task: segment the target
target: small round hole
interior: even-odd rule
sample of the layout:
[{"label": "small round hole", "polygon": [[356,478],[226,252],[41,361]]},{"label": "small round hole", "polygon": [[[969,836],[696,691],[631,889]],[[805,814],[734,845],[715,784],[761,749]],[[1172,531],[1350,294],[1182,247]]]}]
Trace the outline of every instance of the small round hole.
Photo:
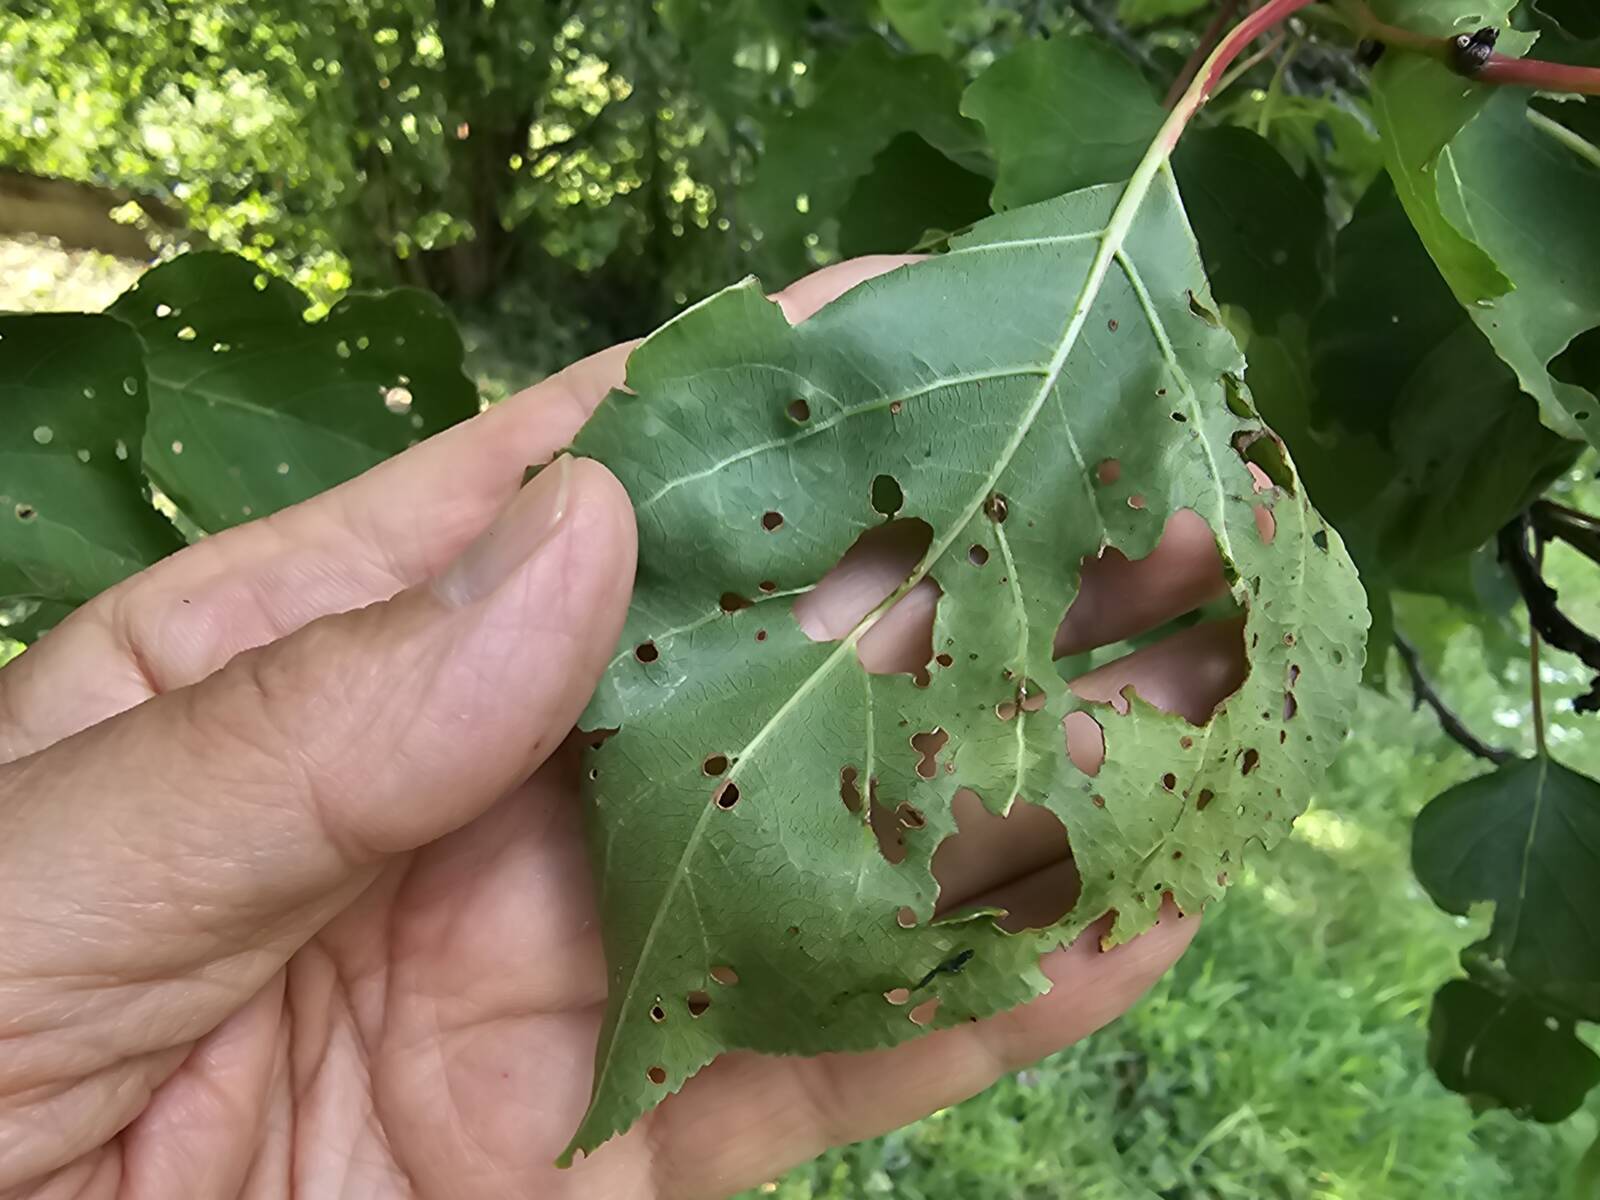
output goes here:
[{"label": "small round hole", "polygon": [[775,581],[767,580],[763,580],[758,585],[759,590],[764,593],[770,594],[776,591],[778,586]]},{"label": "small round hole", "polygon": [[647,1076],[650,1082],[655,1085],[660,1086],[665,1084],[667,1076],[665,1070],[661,1066],[657,1065],[651,1067],[647,1072]]},{"label": "small round hole", "polygon": [[917,920],[914,910],[907,906],[903,906],[898,911],[896,916],[897,924],[902,928],[909,929],[916,926]]},{"label": "small round hole", "polygon": [[646,641],[635,647],[634,654],[639,662],[648,664],[657,661],[659,657],[659,650],[653,641]]},{"label": "small round hole", "polygon": [[660,1023],[664,1021],[666,1017],[666,1013],[659,1001],[650,1008],[650,1019],[656,1023]]},{"label": "small round hole", "polygon": [[730,591],[722,594],[719,600],[719,607],[724,614],[731,614],[746,608],[751,607],[753,602],[746,597],[735,592]]},{"label": "small round hole", "polygon": [[739,981],[739,976],[731,966],[723,965],[716,965],[711,968],[709,974],[711,979],[720,985],[727,986],[736,985]]},{"label": "small round hole", "polygon": [[905,987],[897,987],[884,992],[884,998],[890,1005],[901,1006],[908,1002],[910,995],[909,989]]},{"label": "small round hole", "polygon": [[775,532],[783,526],[784,520],[782,514],[776,511],[767,511],[762,515],[761,522],[764,529],[769,532]]},{"label": "small round hole", "polygon": [[740,792],[737,784],[730,780],[723,783],[715,793],[715,802],[720,809],[729,810],[736,806],[740,798]]},{"label": "small round hole", "polygon": [[997,492],[990,495],[984,503],[983,510],[986,516],[997,524],[1005,521],[1009,512],[1009,500],[1002,494]]},{"label": "small round hole", "polygon": [[989,558],[989,553],[985,547],[974,543],[969,549],[968,556],[971,563],[976,566],[982,566],[986,564]]},{"label": "small round hole", "polygon": [[728,770],[729,760],[725,754],[714,754],[707,757],[703,762],[702,767],[703,773],[709,777],[719,776]]},{"label": "small round hole", "polygon": [[1174,791],[1176,784],[1176,774],[1168,772],[1163,776],[1161,782],[1165,790]]},{"label": "small round hole", "polygon": [[710,995],[704,991],[697,990],[689,993],[686,999],[686,1004],[691,1017],[698,1018],[708,1010],[711,1004]]},{"label": "small round hole", "polygon": [[810,420],[811,414],[808,402],[802,398],[797,398],[788,404],[786,411],[789,418],[797,423],[804,423]]}]

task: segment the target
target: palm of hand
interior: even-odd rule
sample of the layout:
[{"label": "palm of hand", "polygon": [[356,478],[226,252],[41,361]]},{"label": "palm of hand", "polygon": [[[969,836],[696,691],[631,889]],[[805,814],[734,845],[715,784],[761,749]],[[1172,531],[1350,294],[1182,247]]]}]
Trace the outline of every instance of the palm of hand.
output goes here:
[{"label": "palm of hand", "polygon": [[[386,739],[363,729],[305,756],[313,764],[349,751],[356,779],[336,771],[311,791],[323,824],[310,843],[269,806],[195,810],[213,825],[152,834],[154,894],[115,898],[140,916],[109,939],[103,925],[81,927],[83,899],[107,875],[132,890],[146,864],[119,866],[125,844],[91,845],[65,875],[0,869],[0,904],[56,934],[0,958],[0,1027],[24,1028],[23,1054],[0,1069],[0,1196],[719,1196],[769,1177],[829,1146],[892,1129],[1112,1020],[1178,956],[1195,923],[1167,920],[1150,935],[1105,955],[1090,936],[1047,958],[1056,987],[1034,1004],[883,1052],[807,1060],[728,1055],[691,1081],[625,1136],[567,1172],[552,1167],[586,1103],[607,981],[577,803],[577,758],[571,743],[551,756],[558,732],[503,763],[545,764],[525,783],[485,804],[452,785],[475,779],[473,763],[405,763],[418,782],[403,814],[357,794],[370,770],[381,799],[384,764],[374,745],[404,757],[405,726]],[[314,709],[341,699],[366,712],[369,726],[436,690],[449,664],[506,640],[552,631],[505,624],[443,645],[409,640],[417,620],[381,615],[400,601],[301,629],[427,580],[482,531],[515,490],[524,463],[547,459],[617,377],[622,350],[609,352],[346,486],[268,521],[206,541],[101,598],[0,676],[0,868],[78,845],[49,816],[56,791],[76,801],[108,777],[118,783],[169,746],[160,718],[191,692],[228,718],[203,717],[208,742],[232,733],[232,696],[258,706],[297,674],[272,657],[234,656],[290,634],[316,665],[298,696]],[[1100,614],[1079,630],[1108,639],[1191,607],[1221,584],[1214,549],[1203,530],[1177,530],[1142,564],[1106,564]],[[1238,636],[1175,638],[1073,685],[1100,699],[1133,682],[1152,703],[1202,715],[1238,681]],[[1029,830],[991,831],[966,840],[940,876],[946,906],[981,897],[1023,904],[1073,886],[1069,861],[1031,863],[1018,881]],[[529,703],[552,732],[571,727],[615,628],[594,645],[559,645],[556,682]],[[915,592],[861,644],[874,669],[904,669],[921,621]],[[822,630],[858,603],[862,589],[885,596],[896,580],[893,563],[866,561],[808,617]],[[610,516],[561,549],[561,577],[632,551]],[[386,663],[417,645],[414,679],[396,683],[344,644],[385,619]],[[796,285],[785,307],[803,313],[885,264],[850,264]],[[546,623],[614,609],[619,621],[627,580],[552,601]],[[59,788],[49,778],[71,733],[80,764]],[[592,511],[611,495],[591,474],[581,480]],[[489,745],[498,717],[476,714],[471,728]],[[273,713],[315,744],[318,726]],[[118,759],[119,743],[134,743],[147,758]]]}]

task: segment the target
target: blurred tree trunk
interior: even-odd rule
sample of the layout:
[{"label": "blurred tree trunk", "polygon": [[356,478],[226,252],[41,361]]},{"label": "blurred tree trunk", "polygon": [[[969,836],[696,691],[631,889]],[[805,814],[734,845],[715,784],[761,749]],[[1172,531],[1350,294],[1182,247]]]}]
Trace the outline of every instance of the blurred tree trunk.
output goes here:
[{"label": "blurred tree trunk", "polygon": [[158,234],[176,235],[185,229],[181,216],[161,201],[124,190],[0,169],[0,235],[32,235],[57,239],[65,248],[93,250],[118,257],[148,261],[152,256],[151,240],[146,228],[112,220],[111,211],[132,202],[143,210],[148,227]]}]

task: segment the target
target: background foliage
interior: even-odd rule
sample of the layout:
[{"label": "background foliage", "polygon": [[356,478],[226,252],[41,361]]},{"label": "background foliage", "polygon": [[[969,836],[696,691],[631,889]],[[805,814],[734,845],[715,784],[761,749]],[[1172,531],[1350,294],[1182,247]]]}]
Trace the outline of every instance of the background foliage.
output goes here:
[{"label": "background foliage", "polygon": [[[81,326],[0,323],[0,492],[20,482],[102,508],[102,545],[70,555],[8,497],[0,509],[0,577],[13,633],[26,637],[117,576],[183,541],[307,496],[474,408],[593,348],[645,332],[681,306],[751,270],[772,286],[841,255],[929,246],[987,212],[1124,176],[1161,119],[1161,96],[1220,7],[1205,0],[622,0],[59,0],[13,0],[0,13],[0,225],[0,308],[96,310],[134,278],[94,248],[127,251],[130,229],[162,259],[188,249],[235,251],[247,260],[184,258],[147,276],[102,319],[108,350],[91,364],[69,350]],[[1118,1028],[911,1130],[830,1156],[774,1185],[780,1195],[1028,1195],[1297,1196],[1554,1195],[1574,1181],[1593,1110],[1550,1129],[1471,1109],[1424,1072],[1429,1004],[1463,948],[1477,983],[1563,1027],[1594,1012],[1594,977],[1548,980],[1503,971],[1488,913],[1442,914],[1410,875],[1410,819],[1428,798],[1483,770],[1427,711],[1406,715],[1413,679],[1387,639],[1403,632],[1427,697],[1494,751],[1534,753],[1525,611],[1495,536],[1543,493],[1534,520],[1572,535],[1549,543],[1544,574],[1578,628],[1600,625],[1579,509],[1592,511],[1600,272],[1600,122],[1592,102],[1464,84],[1438,63],[1392,47],[1369,69],[1364,5],[1317,4],[1242,67],[1186,139],[1174,164],[1224,318],[1247,349],[1254,398],[1288,443],[1315,502],[1347,538],[1381,620],[1355,740],[1288,847],[1255,863],[1176,973]],[[1584,0],[1541,0],[1523,5],[1387,0],[1376,16],[1433,37],[1479,15],[1503,25],[1501,50],[1600,64],[1600,27]],[[1549,752],[1592,776],[1600,760],[1572,703],[1590,684],[1574,658],[1547,652],[1541,666]],[[144,396],[149,418],[109,429],[96,399]],[[178,528],[126,503],[144,477]],[[287,377],[248,364],[254,338],[264,358],[298,347]],[[64,449],[106,485],[103,495],[62,474]],[[263,393],[280,406],[263,426],[249,423]]]}]

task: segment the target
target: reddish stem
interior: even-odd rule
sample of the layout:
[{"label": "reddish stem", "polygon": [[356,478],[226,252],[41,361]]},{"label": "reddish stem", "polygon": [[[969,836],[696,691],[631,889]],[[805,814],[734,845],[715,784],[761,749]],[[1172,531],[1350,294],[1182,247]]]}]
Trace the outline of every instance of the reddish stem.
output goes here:
[{"label": "reddish stem", "polygon": [[1207,57],[1223,36],[1240,5],[1241,0],[1224,0],[1200,36],[1199,42],[1165,96],[1163,106],[1170,110],[1192,81]]},{"label": "reddish stem", "polygon": [[1600,96],[1600,69],[1529,59],[1520,59],[1494,54],[1484,66],[1469,77],[1483,83],[1524,87],[1544,91]]}]

